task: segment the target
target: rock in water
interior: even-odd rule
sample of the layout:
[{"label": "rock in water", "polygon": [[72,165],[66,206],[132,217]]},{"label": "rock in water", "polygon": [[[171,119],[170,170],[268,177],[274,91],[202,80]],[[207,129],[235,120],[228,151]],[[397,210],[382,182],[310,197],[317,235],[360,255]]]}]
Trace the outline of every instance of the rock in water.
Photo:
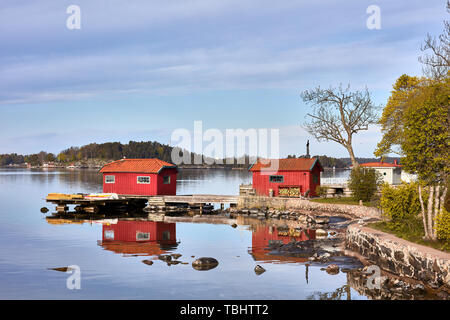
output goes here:
[{"label": "rock in water", "polygon": [[216,259],[209,257],[201,257],[192,262],[192,267],[197,270],[203,271],[206,270],[210,270],[216,267],[219,263]]},{"label": "rock in water", "polygon": [[158,258],[159,259],[163,261],[167,262],[172,260],[172,256],[168,255],[159,255]]},{"label": "rock in water", "polygon": [[44,207],[43,207],[40,209],[41,213],[46,213],[50,210],[48,208]]},{"label": "rock in water", "polygon": [[258,265],[256,265],[254,269],[254,272],[258,275],[259,275],[265,272],[266,271],[262,266]]},{"label": "rock in water", "polygon": [[179,254],[178,254],[174,253],[176,254],[171,254],[172,258],[177,259],[181,257],[183,255]]},{"label": "rock in water", "polygon": [[56,268],[49,268],[49,270],[53,270],[61,272],[67,272],[68,270],[72,270],[71,268],[67,267],[60,267]]},{"label": "rock in water", "polygon": [[326,271],[328,274],[332,274],[332,275],[340,273],[339,272],[339,266],[336,265],[336,264],[332,264],[327,266]]},{"label": "rock in water", "polygon": [[326,238],[328,236],[328,232],[322,229],[317,229],[316,232],[316,237],[319,238]]},{"label": "rock in water", "polygon": [[143,260],[142,262],[147,265],[152,265],[153,263],[153,261],[149,260]]}]

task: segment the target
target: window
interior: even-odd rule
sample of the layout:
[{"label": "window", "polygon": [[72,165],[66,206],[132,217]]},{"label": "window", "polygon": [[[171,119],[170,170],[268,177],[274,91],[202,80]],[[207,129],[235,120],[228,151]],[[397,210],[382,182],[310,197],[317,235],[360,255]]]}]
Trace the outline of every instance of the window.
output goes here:
[{"label": "window", "polygon": [[136,234],[136,241],[143,241],[150,240],[150,233],[146,233],[137,231]]},{"label": "window", "polygon": [[105,178],[105,183],[115,183],[115,176],[113,175],[106,175]]},{"label": "window", "polygon": [[170,180],[171,182],[170,177],[171,176],[164,176],[163,179],[163,184],[170,184]]},{"label": "window", "polygon": [[150,184],[150,177],[148,176],[138,176],[137,179],[137,183],[140,184]]},{"label": "window", "polygon": [[269,181],[273,183],[283,183],[284,181],[284,176],[278,175],[272,175],[269,177]]},{"label": "window", "polygon": [[104,238],[110,240],[114,240],[114,230],[105,230],[104,234]]}]

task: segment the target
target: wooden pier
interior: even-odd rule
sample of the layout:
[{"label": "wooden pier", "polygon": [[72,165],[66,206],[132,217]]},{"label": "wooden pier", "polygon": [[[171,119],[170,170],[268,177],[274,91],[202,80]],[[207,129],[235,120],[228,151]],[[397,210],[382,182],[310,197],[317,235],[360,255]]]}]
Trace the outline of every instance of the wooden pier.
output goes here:
[{"label": "wooden pier", "polygon": [[57,213],[66,213],[69,209],[68,205],[75,205],[75,211],[89,213],[97,213],[101,211],[108,212],[126,212],[137,209],[153,212],[155,211],[184,212],[190,209],[199,210],[200,214],[211,211],[213,207],[212,204],[220,204],[222,211],[227,203],[232,207],[236,206],[240,196],[216,195],[208,195],[204,194],[192,195],[175,195],[153,196],[129,195],[119,195],[115,198],[90,198],[86,195],[78,194],[71,195],[61,194],[49,194],[45,201],[55,204]]}]

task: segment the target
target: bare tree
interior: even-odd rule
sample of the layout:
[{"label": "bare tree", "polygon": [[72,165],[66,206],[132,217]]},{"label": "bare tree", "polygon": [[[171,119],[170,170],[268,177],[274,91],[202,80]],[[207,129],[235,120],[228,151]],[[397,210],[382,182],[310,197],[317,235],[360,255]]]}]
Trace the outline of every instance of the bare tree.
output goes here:
[{"label": "bare tree", "polygon": [[369,125],[377,123],[378,119],[376,112],[378,107],[374,105],[367,89],[360,91],[351,92],[349,84],[344,90],[341,84],[338,88],[322,89],[320,87],[310,90],[303,91],[301,95],[304,102],[313,106],[314,112],[306,114],[311,118],[310,121],[305,123],[306,130],[319,141],[333,141],[339,143],[347,149],[354,167],[359,165],[354,154],[352,143],[353,135],[362,130],[368,130]]},{"label": "bare tree", "polygon": [[[431,50],[430,54],[425,52],[423,56],[419,57],[419,61],[424,65],[423,71],[429,78],[439,79],[447,76],[450,69],[450,23],[448,20],[444,20],[444,32],[436,38],[428,34],[421,48],[421,51]],[[450,0],[447,0],[447,12],[450,13]]]}]

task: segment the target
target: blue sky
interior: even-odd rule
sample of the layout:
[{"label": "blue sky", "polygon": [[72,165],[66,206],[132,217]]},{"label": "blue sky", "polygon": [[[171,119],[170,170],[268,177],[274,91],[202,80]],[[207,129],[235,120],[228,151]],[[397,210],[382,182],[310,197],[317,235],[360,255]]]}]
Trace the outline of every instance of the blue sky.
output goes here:
[{"label": "blue sky", "polygon": [[[368,88],[377,104],[385,104],[393,83],[402,74],[421,75],[421,66],[417,61],[421,44],[427,33],[437,35],[442,32],[446,13],[444,0],[375,1],[356,0],[280,1],[256,0],[183,0],[164,1],[70,0],[41,1],[3,0],[0,5],[0,153],[32,153],[44,150],[56,153],[69,146],[80,146],[91,142],[155,140],[168,144],[172,130],[179,128],[193,129],[194,120],[202,120],[204,129],[213,128],[280,128],[281,155],[304,153],[306,140],[311,139],[311,153],[342,157],[348,156],[344,148],[334,143],[318,143],[300,127],[309,109],[300,99],[299,92],[319,86],[326,87],[350,83],[352,89]],[[357,156],[370,157],[381,136],[377,126],[355,137],[354,147]],[[81,8],[81,30],[70,30],[66,27],[67,7],[74,4]],[[368,30],[366,8],[377,4],[381,10],[381,30]]]}]

